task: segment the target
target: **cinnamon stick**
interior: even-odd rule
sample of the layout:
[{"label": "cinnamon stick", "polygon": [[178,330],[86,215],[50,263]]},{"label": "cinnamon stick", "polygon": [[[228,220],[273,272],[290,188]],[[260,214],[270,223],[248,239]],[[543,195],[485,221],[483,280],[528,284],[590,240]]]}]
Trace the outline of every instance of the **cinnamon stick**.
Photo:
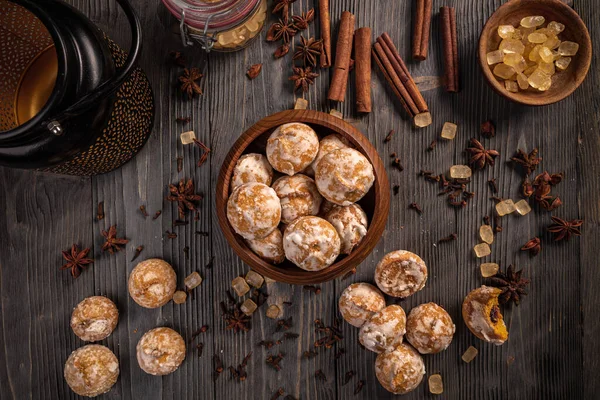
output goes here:
[{"label": "cinnamon stick", "polygon": [[367,113],[371,112],[371,29],[367,27],[356,29],[354,40],[355,46],[355,71],[356,93],[356,100],[357,112]]},{"label": "cinnamon stick", "polygon": [[421,60],[425,60],[427,58],[430,38],[430,32],[432,12],[432,0],[425,0],[424,20],[423,22],[421,39],[420,54]]},{"label": "cinnamon stick", "polygon": [[456,13],[455,8],[450,8],[450,16],[452,39],[452,45],[454,72],[454,83],[456,92],[460,92],[460,84],[459,79],[460,75],[459,70],[458,45],[457,33],[456,18]]},{"label": "cinnamon stick", "polygon": [[355,16],[347,11],[343,11],[341,18],[337,43],[336,55],[334,65],[334,69],[328,95],[328,99],[334,101],[343,102],[345,97],[350,67],[350,61],[352,49],[352,44],[354,32]]},{"label": "cinnamon stick", "polygon": [[455,8],[450,7],[440,7],[440,21],[443,53],[445,80],[445,89],[449,92],[459,92],[458,54],[456,30]]},{"label": "cinnamon stick", "polygon": [[321,55],[320,60],[320,66],[324,68],[325,67],[331,67],[331,27],[329,5],[329,0],[319,0],[319,16],[320,22],[321,36],[323,43]]},{"label": "cinnamon stick", "polygon": [[421,55],[421,48],[423,28],[424,20],[425,4],[425,0],[416,0],[416,7],[415,18],[413,26],[413,39],[412,43],[413,53],[413,58],[419,60]]}]

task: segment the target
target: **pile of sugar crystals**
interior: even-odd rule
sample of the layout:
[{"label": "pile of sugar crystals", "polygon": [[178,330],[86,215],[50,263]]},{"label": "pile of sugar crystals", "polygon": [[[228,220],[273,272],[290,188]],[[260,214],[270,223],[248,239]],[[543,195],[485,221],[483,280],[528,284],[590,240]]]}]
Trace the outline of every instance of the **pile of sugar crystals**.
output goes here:
[{"label": "pile of sugar crystals", "polygon": [[505,81],[505,90],[512,92],[517,92],[528,89],[530,87],[540,91],[548,91],[552,85],[552,76],[559,71],[564,71],[570,66],[572,56],[576,55],[579,49],[579,44],[571,41],[563,41],[559,40],[559,34],[565,30],[565,25],[555,21],[550,22],[543,28],[546,19],[542,16],[528,16],[521,20],[518,28],[511,25],[499,25],[497,32],[502,40],[498,49],[487,53],[487,61],[489,65],[494,65],[492,74]]}]

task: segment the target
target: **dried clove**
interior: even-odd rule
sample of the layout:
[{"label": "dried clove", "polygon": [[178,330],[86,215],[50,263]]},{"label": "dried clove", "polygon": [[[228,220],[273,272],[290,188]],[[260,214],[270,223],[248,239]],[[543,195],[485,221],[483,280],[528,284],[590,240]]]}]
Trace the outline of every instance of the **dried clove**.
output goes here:
[{"label": "dried clove", "polygon": [[142,244],[135,249],[135,252],[133,258],[132,257],[131,262],[138,258],[138,257],[141,253],[143,251],[144,247]]},{"label": "dried clove", "polygon": [[98,221],[103,219],[105,218],[104,207],[104,201],[102,201],[98,203],[97,210],[97,219]]},{"label": "dried clove", "polygon": [[386,136],[384,140],[384,143],[390,142],[392,138],[395,133],[395,129],[394,131],[393,129],[389,131],[389,132]]}]

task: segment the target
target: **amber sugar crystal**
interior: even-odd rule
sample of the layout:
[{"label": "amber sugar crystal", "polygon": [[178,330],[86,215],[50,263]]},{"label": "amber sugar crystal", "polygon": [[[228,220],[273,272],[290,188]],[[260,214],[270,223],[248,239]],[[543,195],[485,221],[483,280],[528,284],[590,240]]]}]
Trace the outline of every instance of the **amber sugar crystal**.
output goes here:
[{"label": "amber sugar crystal", "polygon": [[232,280],[232,288],[236,293],[239,297],[243,296],[250,291],[250,288],[245,279],[241,277],[236,277],[236,278]]},{"label": "amber sugar crystal", "polygon": [[433,374],[428,378],[429,392],[433,394],[442,394],[443,392],[443,382],[442,378],[440,374]]},{"label": "amber sugar crystal", "polygon": [[520,26],[504,25],[499,26],[497,32],[501,39],[498,49],[488,52],[486,56],[488,65],[493,66],[492,71],[497,78],[504,81],[505,90],[516,93],[530,88],[540,91],[548,91],[552,86],[552,77],[558,72],[566,70],[571,62],[571,57],[577,54],[579,47],[578,43],[570,41],[561,41],[559,35],[566,29],[565,25],[555,21],[550,21],[544,28],[545,20],[544,16],[527,16],[520,21]]},{"label": "amber sugar crystal", "polygon": [[491,254],[491,250],[488,244],[486,243],[481,243],[473,247],[473,249],[475,254],[477,258],[480,258],[485,257]]},{"label": "amber sugar crystal", "polygon": [[455,138],[457,130],[457,125],[453,123],[449,122],[445,122],[442,129],[441,136],[443,138],[448,140],[452,140]]},{"label": "amber sugar crystal", "polygon": [[496,205],[496,211],[499,216],[502,216],[513,213],[516,209],[513,200],[509,199],[498,202]]},{"label": "amber sugar crystal", "polygon": [[462,356],[462,360],[466,363],[470,363],[476,357],[478,353],[478,351],[475,347],[471,346],[464,352],[464,354]]},{"label": "amber sugar crystal", "polygon": [[487,278],[496,275],[496,274],[499,270],[499,265],[496,263],[484,263],[480,265],[480,270],[482,277]]}]

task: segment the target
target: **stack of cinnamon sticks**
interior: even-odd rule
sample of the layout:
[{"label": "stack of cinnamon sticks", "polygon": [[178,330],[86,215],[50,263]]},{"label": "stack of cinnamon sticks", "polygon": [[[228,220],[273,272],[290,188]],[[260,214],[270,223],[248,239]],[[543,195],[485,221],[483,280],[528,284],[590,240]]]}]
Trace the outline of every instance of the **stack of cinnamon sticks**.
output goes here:
[{"label": "stack of cinnamon sticks", "polygon": [[444,80],[446,91],[455,93],[460,91],[459,72],[458,49],[456,18],[455,8],[451,7],[440,7],[440,20],[442,44],[443,49],[445,78]]},{"label": "stack of cinnamon sticks", "polygon": [[383,33],[376,41],[373,47],[372,52],[373,58],[390,86],[409,115],[414,118],[418,115],[428,112],[428,107],[424,99],[415,82],[410,74],[406,65],[400,56],[396,47],[387,33]]},{"label": "stack of cinnamon sticks", "polygon": [[413,41],[412,45],[413,49],[413,58],[421,61],[426,59],[428,54],[429,41],[430,37],[430,30],[432,10],[432,0],[416,0],[416,7],[415,20],[413,26]]}]

